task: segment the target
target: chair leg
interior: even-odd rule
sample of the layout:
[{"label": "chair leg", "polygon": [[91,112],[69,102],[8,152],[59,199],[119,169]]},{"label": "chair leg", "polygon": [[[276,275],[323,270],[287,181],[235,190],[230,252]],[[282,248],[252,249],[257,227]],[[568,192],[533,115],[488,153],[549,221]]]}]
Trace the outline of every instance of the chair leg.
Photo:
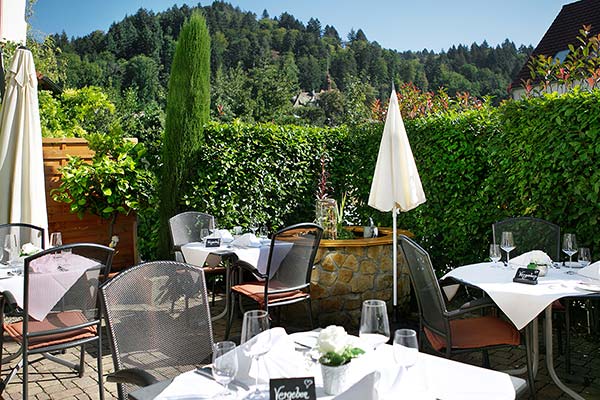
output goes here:
[{"label": "chair leg", "polygon": [[85,344],[83,344],[81,345],[80,354],[80,359],[78,371],[79,373],[79,378],[82,378],[84,374],[85,364]]},{"label": "chair leg", "polygon": [[[556,325],[555,323],[557,333],[558,355],[561,356],[563,355],[563,344],[564,346],[563,340],[562,327],[563,321],[557,321]],[[556,315],[556,319],[558,319],[558,313],[553,313],[553,319]]]},{"label": "chair leg", "polygon": [[103,378],[102,355],[102,337],[101,326],[98,326],[98,338],[97,342],[98,346],[97,361],[98,381],[99,385],[99,399],[104,400],[104,391]]},{"label": "chair leg", "polygon": [[535,381],[532,356],[532,342],[532,334],[533,324],[530,323],[525,329],[525,335],[526,333],[525,342],[526,352],[527,374],[527,378],[530,397],[531,399],[535,400],[536,396]]},{"label": "chair leg", "polygon": [[[27,349],[24,349],[23,353],[22,366],[23,370],[22,379],[22,398],[24,399],[28,399],[28,363],[28,353]],[[16,375],[16,370],[14,370],[14,371]]]},{"label": "chair leg", "polygon": [[315,329],[314,328],[313,314],[312,311],[311,298],[309,297],[305,303],[305,304],[307,308],[308,315],[309,317],[311,330]]},{"label": "chair leg", "polygon": [[490,369],[490,365],[489,352],[485,349],[483,350],[482,351],[482,364],[483,368]]},{"label": "chair leg", "polygon": [[567,299],[565,302],[565,347],[564,351],[565,357],[565,368],[567,375],[571,375],[571,353],[570,349],[571,345],[570,340],[570,308],[571,302]]},{"label": "chair leg", "polygon": [[231,291],[230,296],[231,296],[230,301],[231,299],[231,306],[228,311],[228,317],[226,326],[226,330],[224,339],[227,340],[229,339],[230,332],[233,321],[234,315],[236,311],[235,303],[236,297],[235,292]]}]

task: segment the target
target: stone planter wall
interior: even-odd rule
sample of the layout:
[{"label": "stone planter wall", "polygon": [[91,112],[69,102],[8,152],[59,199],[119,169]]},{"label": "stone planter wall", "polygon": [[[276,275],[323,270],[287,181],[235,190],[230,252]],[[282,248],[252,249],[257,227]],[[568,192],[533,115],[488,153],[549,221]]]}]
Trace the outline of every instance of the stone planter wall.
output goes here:
[{"label": "stone planter wall", "polygon": [[[314,319],[318,326],[326,326],[332,324],[342,325],[349,329],[355,329],[359,326],[362,302],[367,299],[381,299],[387,302],[389,312],[392,307],[393,280],[392,257],[392,229],[380,228],[380,238],[344,240],[322,240],[316,259],[311,281],[311,293]],[[400,251],[398,257],[398,305],[401,309],[408,306],[410,298],[410,281],[407,265]],[[400,230],[397,233],[413,236],[411,232]],[[362,227],[352,227],[355,231],[362,232]]]}]

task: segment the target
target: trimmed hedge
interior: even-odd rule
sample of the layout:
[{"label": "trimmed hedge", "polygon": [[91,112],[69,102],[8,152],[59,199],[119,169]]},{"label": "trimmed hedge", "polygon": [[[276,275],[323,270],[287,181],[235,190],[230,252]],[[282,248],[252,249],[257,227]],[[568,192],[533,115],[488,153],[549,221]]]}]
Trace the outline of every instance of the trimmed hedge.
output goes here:
[{"label": "trimmed hedge", "polygon": [[[428,201],[416,209],[399,215],[399,226],[415,233],[419,242],[429,251],[440,273],[450,267],[485,259],[491,238],[491,223],[510,216],[528,215],[550,220],[560,225],[564,232],[576,232],[580,246],[590,246],[598,259],[600,232],[598,228],[600,177],[595,160],[600,154],[600,92],[575,92],[560,96],[553,95],[516,102],[509,101],[496,108],[489,107],[461,113],[452,112],[405,122],[412,148]],[[380,225],[391,226],[391,214],[378,212],[366,205],[383,126],[379,123],[337,128],[313,128],[267,124],[251,125],[236,122],[231,124],[209,123],[205,129],[206,142],[196,159],[194,176],[186,185],[182,198],[185,207],[215,214],[222,226],[266,224],[272,229],[314,218],[314,200],[320,168],[320,158],[325,150],[330,160],[327,165],[334,198],[339,200],[345,191],[349,197],[346,213],[350,223],[364,224],[370,215]]]}]

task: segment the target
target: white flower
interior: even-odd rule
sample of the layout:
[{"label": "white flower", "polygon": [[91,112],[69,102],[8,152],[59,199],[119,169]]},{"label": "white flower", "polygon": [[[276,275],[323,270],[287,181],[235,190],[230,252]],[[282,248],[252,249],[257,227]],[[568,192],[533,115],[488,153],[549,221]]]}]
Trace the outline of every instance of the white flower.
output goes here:
[{"label": "white flower", "polygon": [[534,250],[530,252],[530,263],[533,263],[537,265],[551,265],[552,261],[550,257],[544,252],[539,250]]},{"label": "white flower", "polygon": [[31,243],[26,243],[22,246],[21,251],[21,255],[28,256],[35,254],[41,250],[40,248],[36,246]]},{"label": "white flower", "polygon": [[339,354],[343,352],[346,348],[348,344],[348,336],[344,328],[339,326],[331,325],[321,331],[318,338],[318,347],[321,354],[332,352]]}]

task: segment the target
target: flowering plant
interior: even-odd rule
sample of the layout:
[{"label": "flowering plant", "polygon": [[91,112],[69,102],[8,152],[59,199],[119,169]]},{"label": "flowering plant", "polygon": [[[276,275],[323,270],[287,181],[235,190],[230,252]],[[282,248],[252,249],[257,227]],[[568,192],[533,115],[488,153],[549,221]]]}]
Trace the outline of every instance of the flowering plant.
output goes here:
[{"label": "flowering plant", "polygon": [[537,266],[541,265],[545,265],[548,266],[552,264],[552,260],[550,258],[545,252],[538,250],[534,250],[529,253],[529,262],[530,264],[534,264]]},{"label": "flowering plant", "polygon": [[354,347],[349,344],[349,337],[344,328],[339,326],[332,325],[322,330],[319,335],[317,344],[320,355],[319,362],[324,365],[331,366],[338,366],[346,364],[358,356],[364,353],[364,350]]},{"label": "flowering plant", "polygon": [[31,243],[25,243],[21,248],[20,252],[20,256],[30,256],[39,252],[41,249]]}]

